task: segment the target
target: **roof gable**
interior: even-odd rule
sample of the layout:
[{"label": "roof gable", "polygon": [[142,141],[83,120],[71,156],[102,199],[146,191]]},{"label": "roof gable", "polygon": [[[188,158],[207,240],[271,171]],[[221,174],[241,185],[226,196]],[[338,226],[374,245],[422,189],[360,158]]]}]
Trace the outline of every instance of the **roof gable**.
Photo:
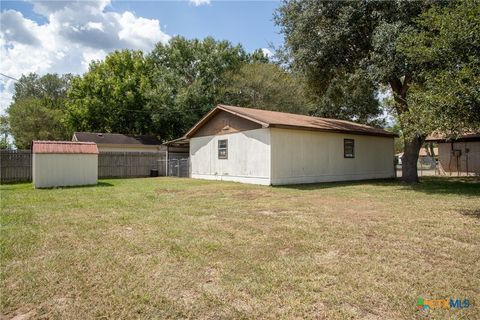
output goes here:
[{"label": "roof gable", "polygon": [[262,125],[256,122],[223,110],[217,108],[217,111],[209,117],[210,118],[191,135],[194,136],[203,136],[220,135],[237,132],[252,130],[262,128]]},{"label": "roof gable", "polygon": [[394,137],[399,136],[394,133],[381,129],[353,122],[335,119],[315,117],[288,113],[232,106],[223,105],[219,105],[213,109],[186,133],[185,137],[190,138],[197,132],[219,112],[224,111],[238,116],[256,123],[265,128],[270,127],[287,128],[294,129],[344,133],[377,136]]}]

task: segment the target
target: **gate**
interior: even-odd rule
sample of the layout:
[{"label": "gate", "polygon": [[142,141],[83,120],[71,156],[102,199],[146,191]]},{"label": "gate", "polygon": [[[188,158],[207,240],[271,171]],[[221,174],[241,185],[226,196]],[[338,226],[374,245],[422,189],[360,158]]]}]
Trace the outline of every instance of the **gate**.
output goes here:
[{"label": "gate", "polygon": [[159,176],[184,177],[189,177],[189,158],[179,158],[177,159],[170,159],[167,161],[163,160],[159,160]]}]

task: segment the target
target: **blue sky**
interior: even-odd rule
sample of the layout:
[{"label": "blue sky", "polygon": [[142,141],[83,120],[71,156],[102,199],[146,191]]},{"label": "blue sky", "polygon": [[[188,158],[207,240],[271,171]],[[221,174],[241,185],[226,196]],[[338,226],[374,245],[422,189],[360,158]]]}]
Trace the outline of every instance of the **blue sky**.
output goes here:
[{"label": "blue sky", "polygon": [[[24,73],[35,72],[42,75],[48,72],[65,73],[84,73],[92,59],[102,59],[112,50],[125,48],[149,51],[157,41],[167,42],[170,37],[180,35],[189,38],[201,38],[212,36],[217,39],[228,40],[234,44],[240,43],[247,51],[263,48],[277,47],[282,44],[282,37],[273,21],[274,12],[280,5],[280,1],[222,1],[200,0],[176,1],[112,1],[108,0],[76,1],[28,1],[1,1],[0,58],[0,72],[18,78]],[[13,89],[13,81],[0,76],[0,114],[9,105]]]},{"label": "blue sky", "polygon": [[219,39],[226,39],[234,43],[241,43],[249,51],[259,48],[268,47],[269,43],[280,45],[283,39],[273,21],[273,13],[280,3],[276,1],[214,1],[210,4],[196,7],[185,2],[164,1],[160,2],[113,2],[113,8],[130,8],[142,16],[146,17],[159,18],[162,25],[166,25],[165,32],[174,35],[180,35],[190,38],[203,38],[207,36],[213,36]]},{"label": "blue sky", "polygon": [[[212,1],[208,4],[197,6],[188,1],[112,1],[105,11],[123,12],[130,11],[140,17],[159,20],[163,31],[171,35],[180,35],[189,38],[203,38],[207,36],[212,36],[218,39],[226,39],[235,44],[240,43],[249,51],[259,48],[266,48],[272,43],[277,46],[282,43],[282,37],[273,21],[273,14],[280,4],[280,1]],[[32,3],[25,1],[1,1],[1,11],[12,9],[22,13],[24,17],[35,21],[41,24],[48,22],[47,18],[40,14],[34,12]]]}]

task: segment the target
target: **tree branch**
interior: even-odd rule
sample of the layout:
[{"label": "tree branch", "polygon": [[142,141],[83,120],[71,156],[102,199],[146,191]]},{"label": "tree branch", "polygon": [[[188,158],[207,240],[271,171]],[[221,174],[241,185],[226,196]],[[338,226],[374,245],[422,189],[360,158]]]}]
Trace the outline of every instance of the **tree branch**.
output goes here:
[{"label": "tree branch", "polygon": [[[388,81],[394,94],[393,94],[395,102],[396,102],[395,107],[396,110],[398,115],[402,114],[403,112],[407,111],[407,102],[405,98],[406,92],[405,86],[402,83],[400,79],[395,77],[396,78],[392,78]],[[406,83],[405,80],[404,83]]]}]

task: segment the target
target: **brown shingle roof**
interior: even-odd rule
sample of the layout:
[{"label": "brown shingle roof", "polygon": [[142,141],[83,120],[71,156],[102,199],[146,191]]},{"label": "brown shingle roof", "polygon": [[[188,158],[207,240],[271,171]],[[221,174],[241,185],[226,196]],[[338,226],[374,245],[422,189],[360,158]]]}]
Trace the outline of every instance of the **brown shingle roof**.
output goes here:
[{"label": "brown shingle roof", "polygon": [[469,132],[459,136],[458,138],[454,139],[449,139],[445,134],[441,134],[436,132],[428,136],[425,141],[428,142],[435,142],[456,141],[480,141],[480,133]]},{"label": "brown shingle roof", "polygon": [[399,136],[394,133],[381,129],[353,122],[335,119],[315,117],[288,113],[232,106],[223,105],[219,105],[211,111],[186,133],[185,137],[189,138],[212,117],[218,112],[222,110],[252,121],[260,124],[264,127],[273,127],[297,129],[334,132],[378,136],[393,137]]},{"label": "brown shingle roof", "polygon": [[98,144],[111,144],[134,145],[161,145],[161,141],[154,136],[149,136],[145,135],[137,136],[124,134],[110,133],[102,133],[80,132],[75,132],[74,135],[77,141],[88,142],[94,142]]},{"label": "brown shingle roof", "polygon": [[32,152],[36,154],[99,154],[98,149],[96,144],[92,142],[82,142],[60,141],[33,141],[32,148]]}]

